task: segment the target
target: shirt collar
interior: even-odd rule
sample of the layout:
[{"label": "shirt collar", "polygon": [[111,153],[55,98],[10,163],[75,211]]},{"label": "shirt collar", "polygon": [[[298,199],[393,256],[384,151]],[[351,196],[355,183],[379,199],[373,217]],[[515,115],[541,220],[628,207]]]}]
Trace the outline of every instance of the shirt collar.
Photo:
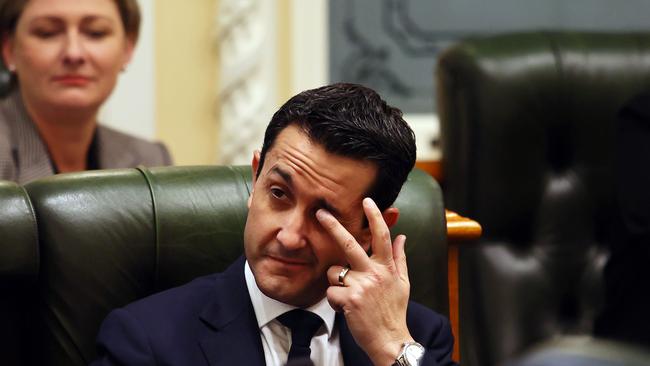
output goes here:
[{"label": "shirt collar", "polygon": [[[259,328],[261,329],[280,315],[298,307],[283,303],[267,296],[260,290],[256,282],[247,260],[244,267],[246,284],[256,316]],[[310,307],[303,309],[319,315],[323,320],[328,334],[328,338],[332,336],[336,314],[334,310],[329,304],[326,297]]]}]

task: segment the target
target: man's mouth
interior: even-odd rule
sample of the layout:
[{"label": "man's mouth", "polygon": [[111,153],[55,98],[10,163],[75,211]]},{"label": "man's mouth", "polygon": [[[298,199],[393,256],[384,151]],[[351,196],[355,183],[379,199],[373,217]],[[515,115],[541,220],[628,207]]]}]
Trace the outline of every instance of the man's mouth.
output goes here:
[{"label": "man's mouth", "polygon": [[306,260],[298,258],[294,258],[282,256],[272,255],[267,255],[267,257],[277,262],[290,266],[306,266],[310,264],[310,262]]}]

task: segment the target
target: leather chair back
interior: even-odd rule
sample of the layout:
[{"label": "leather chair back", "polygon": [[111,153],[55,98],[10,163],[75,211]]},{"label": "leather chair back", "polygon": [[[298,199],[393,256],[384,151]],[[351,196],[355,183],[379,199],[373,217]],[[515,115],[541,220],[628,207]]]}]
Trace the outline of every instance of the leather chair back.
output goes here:
[{"label": "leather chair back", "polygon": [[613,226],[617,219],[614,214],[614,154],[616,118],[619,108],[637,93],[650,88],[650,34],[617,34],[562,32],[532,32],[468,39],[445,51],[440,57],[436,77],[444,157],[445,196],[448,208],[481,222],[484,231],[479,243],[461,248],[459,260],[461,363],[471,365],[494,365],[518,353],[531,344],[558,334],[589,334],[602,304],[602,272],[612,239]]},{"label": "leather chair back", "polygon": [[[15,282],[7,273],[24,273],[29,280],[38,274],[35,293],[29,307],[20,309],[15,306],[1,317],[8,319],[17,314],[34,319],[21,337],[19,350],[10,350],[14,358],[8,359],[4,349],[12,333],[25,328],[23,324],[14,322],[0,332],[0,364],[25,365],[85,365],[95,358],[95,337],[102,321],[109,311],[156,292],[182,284],[196,277],[222,270],[243,253],[243,233],[251,182],[250,166],[234,167],[174,167],[95,171],[53,176],[29,183],[25,187],[27,193],[14,184],[0,184],[0,205],[12,205],[11,217],[3,210],[0,214],[0,234],[11,233],[7,241],[3,235],[0,247],[0,282]],[[412,297],[444,314],[448,313],[446,228],[441,192],[437,183],[421,171],[413,170],[396,203],[403,213],[394,232],[408,234],[407,252],[412,285]],[[5,251],[14,251],[14,257],[23,256],[22,262],[4,259]],[[23,268],[9,271],[7,265]]]},{"label": "leather chair back", "polygon": [[34,212],[26,192],[23,188],[12,182],[0,181],[0,343],[0,364],[7,365],[19,365],[23,355],[30,353],[29,347],[31,340],[30,324],[32,323],[35,295],[37,291],[36,282],[39,264],[38,237]]}]

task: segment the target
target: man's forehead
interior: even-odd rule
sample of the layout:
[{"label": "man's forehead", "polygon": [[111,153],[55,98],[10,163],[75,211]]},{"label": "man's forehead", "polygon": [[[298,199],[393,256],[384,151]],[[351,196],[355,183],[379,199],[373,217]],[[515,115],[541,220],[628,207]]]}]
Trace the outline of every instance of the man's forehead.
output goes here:
[{"label": "man's forehead", "polygon": [[376,168],[370,164],[358,164],[353,161],[337,159],[324,159],[314,158],[310,154],[296,151],[282,151],[278,148],[277,153],[269,154],[267,162],[265,161],[263,175],[275,175],[285,181],[288,185],[295,186],[299,181],[308,186],[309,189],[317,191],[322,190],[329,191],[338,196],[361,195],[368,193],[376,174]]},{"label": "man's forehead", "polygon": [[290,124],[281,130],[276,137],[274,142],[270,147],[267,153],[269,155],[277,154],[277,151],[288,145],[300,148],[305,148],[318,147],[324,149],[322,145],[312,139],[304,129],[294,124]]},{"label": "man's forehead", "polygon": [[342,214],[349,213],[356,213],[360,207],[360,202],[368,193],[374,183],[377,171],[376,163],[369,161],[345,156],[327,151],[321,144],[312,140],[303,129],[295,125],[290,125],[281,131],[276,140],[267,153],[264,165],[263,174],[273,176],[286,182],[293,187],[299,182],[301,193],[306,193],[311,199],[318,200],[325,208],[329,206]]},{"label": "man's forehead", "polygon": [[377,163],[368,159],[347,156],[346,154],[332,152],[326,148],[324,144],[314,139],[301,127],[295,124],[290,124],[280,131],[274,142],[269,148],[266,155],[277,158],[285,153],[289,150],[304,152],[306,157],[312,156],[307,152],[314,153],[327,160],[334,161],[340,166],[347,165],[354,166],[354,170],[360,168],[372,171],[372,177],[373,181],[377,168]]}]

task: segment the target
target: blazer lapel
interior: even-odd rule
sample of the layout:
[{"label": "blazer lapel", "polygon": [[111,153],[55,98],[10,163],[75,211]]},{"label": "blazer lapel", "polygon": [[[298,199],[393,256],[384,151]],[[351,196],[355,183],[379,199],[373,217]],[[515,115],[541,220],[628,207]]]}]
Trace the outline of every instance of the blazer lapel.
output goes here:
[{"label": "blazer lapel", "polygon": [[53,175],[54,171],[51,160],[46,148],[34,126],[24,126],[28,128],[23,131],[25,134],[18,147],[17,152],[17,156],[20,166],[17,178],[18,183],[25,183],[43,177]]},{"label": "blazer lapel", "polygon": [[215,297],[204,309],[199,316],[209,330],[199,342],[205,356],[210,366],[225,365],[265,365],[265,361],[259,329],[245,281],[244,272],[244,257],[240,257],[234,264],[230,266],[216,282]]},{"label": "blazer lapel", "polygon": [[35,125],[32,121],[27,112],[18,91],[15,91],[3,101],[3,107],[6,111],[5,117],[10,127],[12,135],[11,139],[15,145],[12,148],[17,169],[17,174],[15,178],[18,183],[25,183],[35,179],[54,174],[54,172],[48,151]]},{"label": "blazer lapel", "polygon": [[372,362],[366,354],[357,344],[349,330],[343,314],[338,312],[336,315],[336,321],[339,331],[340,343],[341,351],[343,355],[344,364],[354,366],[372,366]]}]

